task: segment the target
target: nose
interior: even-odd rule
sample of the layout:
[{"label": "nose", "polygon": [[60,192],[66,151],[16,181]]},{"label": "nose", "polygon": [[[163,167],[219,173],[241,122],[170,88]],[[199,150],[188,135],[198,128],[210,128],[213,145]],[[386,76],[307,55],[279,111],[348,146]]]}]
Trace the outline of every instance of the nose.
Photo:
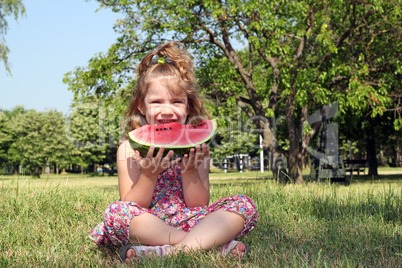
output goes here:
[{"label": "nose", "polygon": [[161,108],[161,114],[164,115],[172,115],[174,114],[173,109],[174,108],[169,105],[163,105]]}]

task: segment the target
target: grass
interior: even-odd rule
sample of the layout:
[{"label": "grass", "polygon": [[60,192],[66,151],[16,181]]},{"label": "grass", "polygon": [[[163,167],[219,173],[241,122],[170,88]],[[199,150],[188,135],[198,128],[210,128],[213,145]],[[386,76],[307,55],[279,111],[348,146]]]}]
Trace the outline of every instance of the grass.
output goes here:
[{"label": "grass", "polygon": [[[237,261],[223,258],[213,253],[195,253],[168,258],[146,261],[140,265],[135,262],[132,267],[310,267],[402,267],[402,218],[401,214],[402,176],[383,175],[377,178],[355,177],[350,186],[310,183],[303,185],[280,185],[269,179],[268,173],[259,175],[255,172],[236,173],[222,173],[216,172],[211,174],[211,197],[213,201],[231,194],[247,194],[256,202],[259,213],[259,220],[257,228],[241,240],[250,244],[252,250],[247,260]],[[102,221],[102,212],[108,204],[118,199],[117,177],[84,177],[77,175],[44,176],[40,179],[0,176],[0,266],[5,267],[128,267],[119,263],[118,250],[98,249],[87,237],[90,230]]]}]

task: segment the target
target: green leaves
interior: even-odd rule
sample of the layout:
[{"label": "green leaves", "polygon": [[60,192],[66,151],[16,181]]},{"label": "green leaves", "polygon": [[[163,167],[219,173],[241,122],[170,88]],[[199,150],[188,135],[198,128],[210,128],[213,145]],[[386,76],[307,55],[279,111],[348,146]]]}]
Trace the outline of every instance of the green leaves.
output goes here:
[{"label": "green leaves", "polygon": [[40,112],[33,110],[26,111],[18,107],[11,111],[7,111],[0,113],[0,118],[5,118],[8,120],[0,123],[0,152],[2,151],[7,154],[3,157],[4,163],[15,165],[21,165],[32,174],[39,174],[46,163],[62,163],[68,156],[68,144],[64,136],[64,119],[62,114],[56,111]]},{"label": "green leaves", "polygon": [[[188,0],[163,1],[159,0],[138,1],[99,0],[102,7],[109,8],[123,16],[114,28],[121,35],[107,53],[96,55],[85,68],[79,68],[65,76],[70,89],[76,93],[76,100],[101,98],[108,104],[114,101],[119,91],[128,89],[134,81],[132,69],[141,57],[158,45],[168,40],[182,41],[190,49],[198,68],[198,76],[203,93],[211,99],[208,105],[214,115],[236,117],[237,107],[241,107],[243,114],[249,118],[256,116],[272,117],[288,114],[285,125],[293,129],[283,128],[289,135],[289,141],[279,141],[289,149],[289,154],[302,155],[298,136],[290,133],[302,133],[304,119],[327,103],[338,102],[342,117],[348,114],[380,116],[394,104],[391,96],[400,96],[401,83],[399,58],[401,53],[400,28],[401,7],[394,1],[377,0],[364,3],[353,1],[250,1],[236,0],[222,1],[204,0],[200,1]],[[301,166],[296,162],[289,165]],[[308,136],[312,131],[303,133]]]},{"label": "green leaves", "polygon": [[15,173],[21,164],[24,172],[39,175],[48,163],[50,167],[67,168],[74,164],[84,167],[94,163],[103,164],[108,163],[111,167],[114,164],[118,141],[121,135],[119,124],[114,107],[106,105],[103,101],[88,103],[77,103],[73,105],[71,114],[67,118],[59,112],[51,110],[46,112],[38,112],[34,110],[25,111],[22,107],[17,107],[11,111],[0,111],[0,168],[7,166],[10,171],[13,166]]},{"label": "green leaves", "polygon": [[8,28],[8,24],[6,18],[10,18],[10,16],[17,20],[21,16],[25,14],[25,9],[23,3],[22,5],[22,0],[1,0],[0,3],[0,60],[4,63],[6,71],[11,73],[10,68],[8,61],[8,56],[9,50],[6,44],[5,40],[5,36],[7,32]]}]

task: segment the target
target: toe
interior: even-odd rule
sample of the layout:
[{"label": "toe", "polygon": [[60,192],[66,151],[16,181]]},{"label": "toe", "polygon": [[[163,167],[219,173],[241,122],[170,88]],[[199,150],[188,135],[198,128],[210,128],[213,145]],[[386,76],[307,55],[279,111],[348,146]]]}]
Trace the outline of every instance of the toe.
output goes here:
[{"label": "toe", "polygon": [[245,245],[243,243],[239,243],[231,252],[232,256],[233,256],[241,258],[243,257],[246,249]]},{"label": "toe", "polygon": [[127,250],[126,256],[126,260],[124,261],[129,262],[136,256],[135,253],[134,249],[130,248],[131,249]]}]

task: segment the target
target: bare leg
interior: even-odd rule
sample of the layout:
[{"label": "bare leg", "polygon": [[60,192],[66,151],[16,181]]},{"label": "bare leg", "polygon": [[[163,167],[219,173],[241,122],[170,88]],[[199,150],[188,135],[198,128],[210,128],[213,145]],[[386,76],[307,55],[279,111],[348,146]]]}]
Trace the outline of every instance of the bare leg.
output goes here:
[{"label": "bare leg", "polygon": [[[168,244],[173,245],[177,243],[184,238],[188,234],[185,232],[177,229],[166,224],[160,219],[154,215],[147,213],[145,213],[139,216],[135,216],[130,223],[129,232],[129,238],[132,243],[138,243],[144,245],[155,246]],[[129,262],[131,259],[136,257],[136,253],[133,249],[129,249],[126,254],[126,262]],[[150,256],[152,256],[152,252],[150,252]]]},{"label": "bare leg", "polygon": [[[220,210],[218,210],[208,215],[183,238],[180,242],[175,245],[176,249],[188,250],[195,249],[209,249],[215,247],[220,247],[236,237],[243,229],[244,217],[238,213]],[[240,244],[236,248],[237,251],[244,251],[245,249],[244,245]]]},{"label": "bare leg", "polygon": [[[220,247],[236,237],[243,229],[244,217],[238,213],[219,210],[208,215],[188,233],[174,228],[166,224],[154,215],[147,213],[134,217],[130,224],[130,240],[135,243],[136,242],[146,245],[161,245],[168,244],[173,245],[170,252],[181,250],[185,251],[197,249],[210,249],[214,247]],[[241,257],[246,249],[244,244],[239,244],[232,251],[232,255]],[[129,249],[126,255],[128,260],[135,257],[135,250]]]},{"label": "bare leg", "polygon": [[147,213],[142,214],[142,215],[134,217],[130,223],[129,232],[129,239],[134,243],[139,243],[145,245],[150,245],[152,246],[169,244],[172,245],[176,244],[184,238],[187,234],[186,232],[177,229],[166,224],[160,219],[154,215]]}]

